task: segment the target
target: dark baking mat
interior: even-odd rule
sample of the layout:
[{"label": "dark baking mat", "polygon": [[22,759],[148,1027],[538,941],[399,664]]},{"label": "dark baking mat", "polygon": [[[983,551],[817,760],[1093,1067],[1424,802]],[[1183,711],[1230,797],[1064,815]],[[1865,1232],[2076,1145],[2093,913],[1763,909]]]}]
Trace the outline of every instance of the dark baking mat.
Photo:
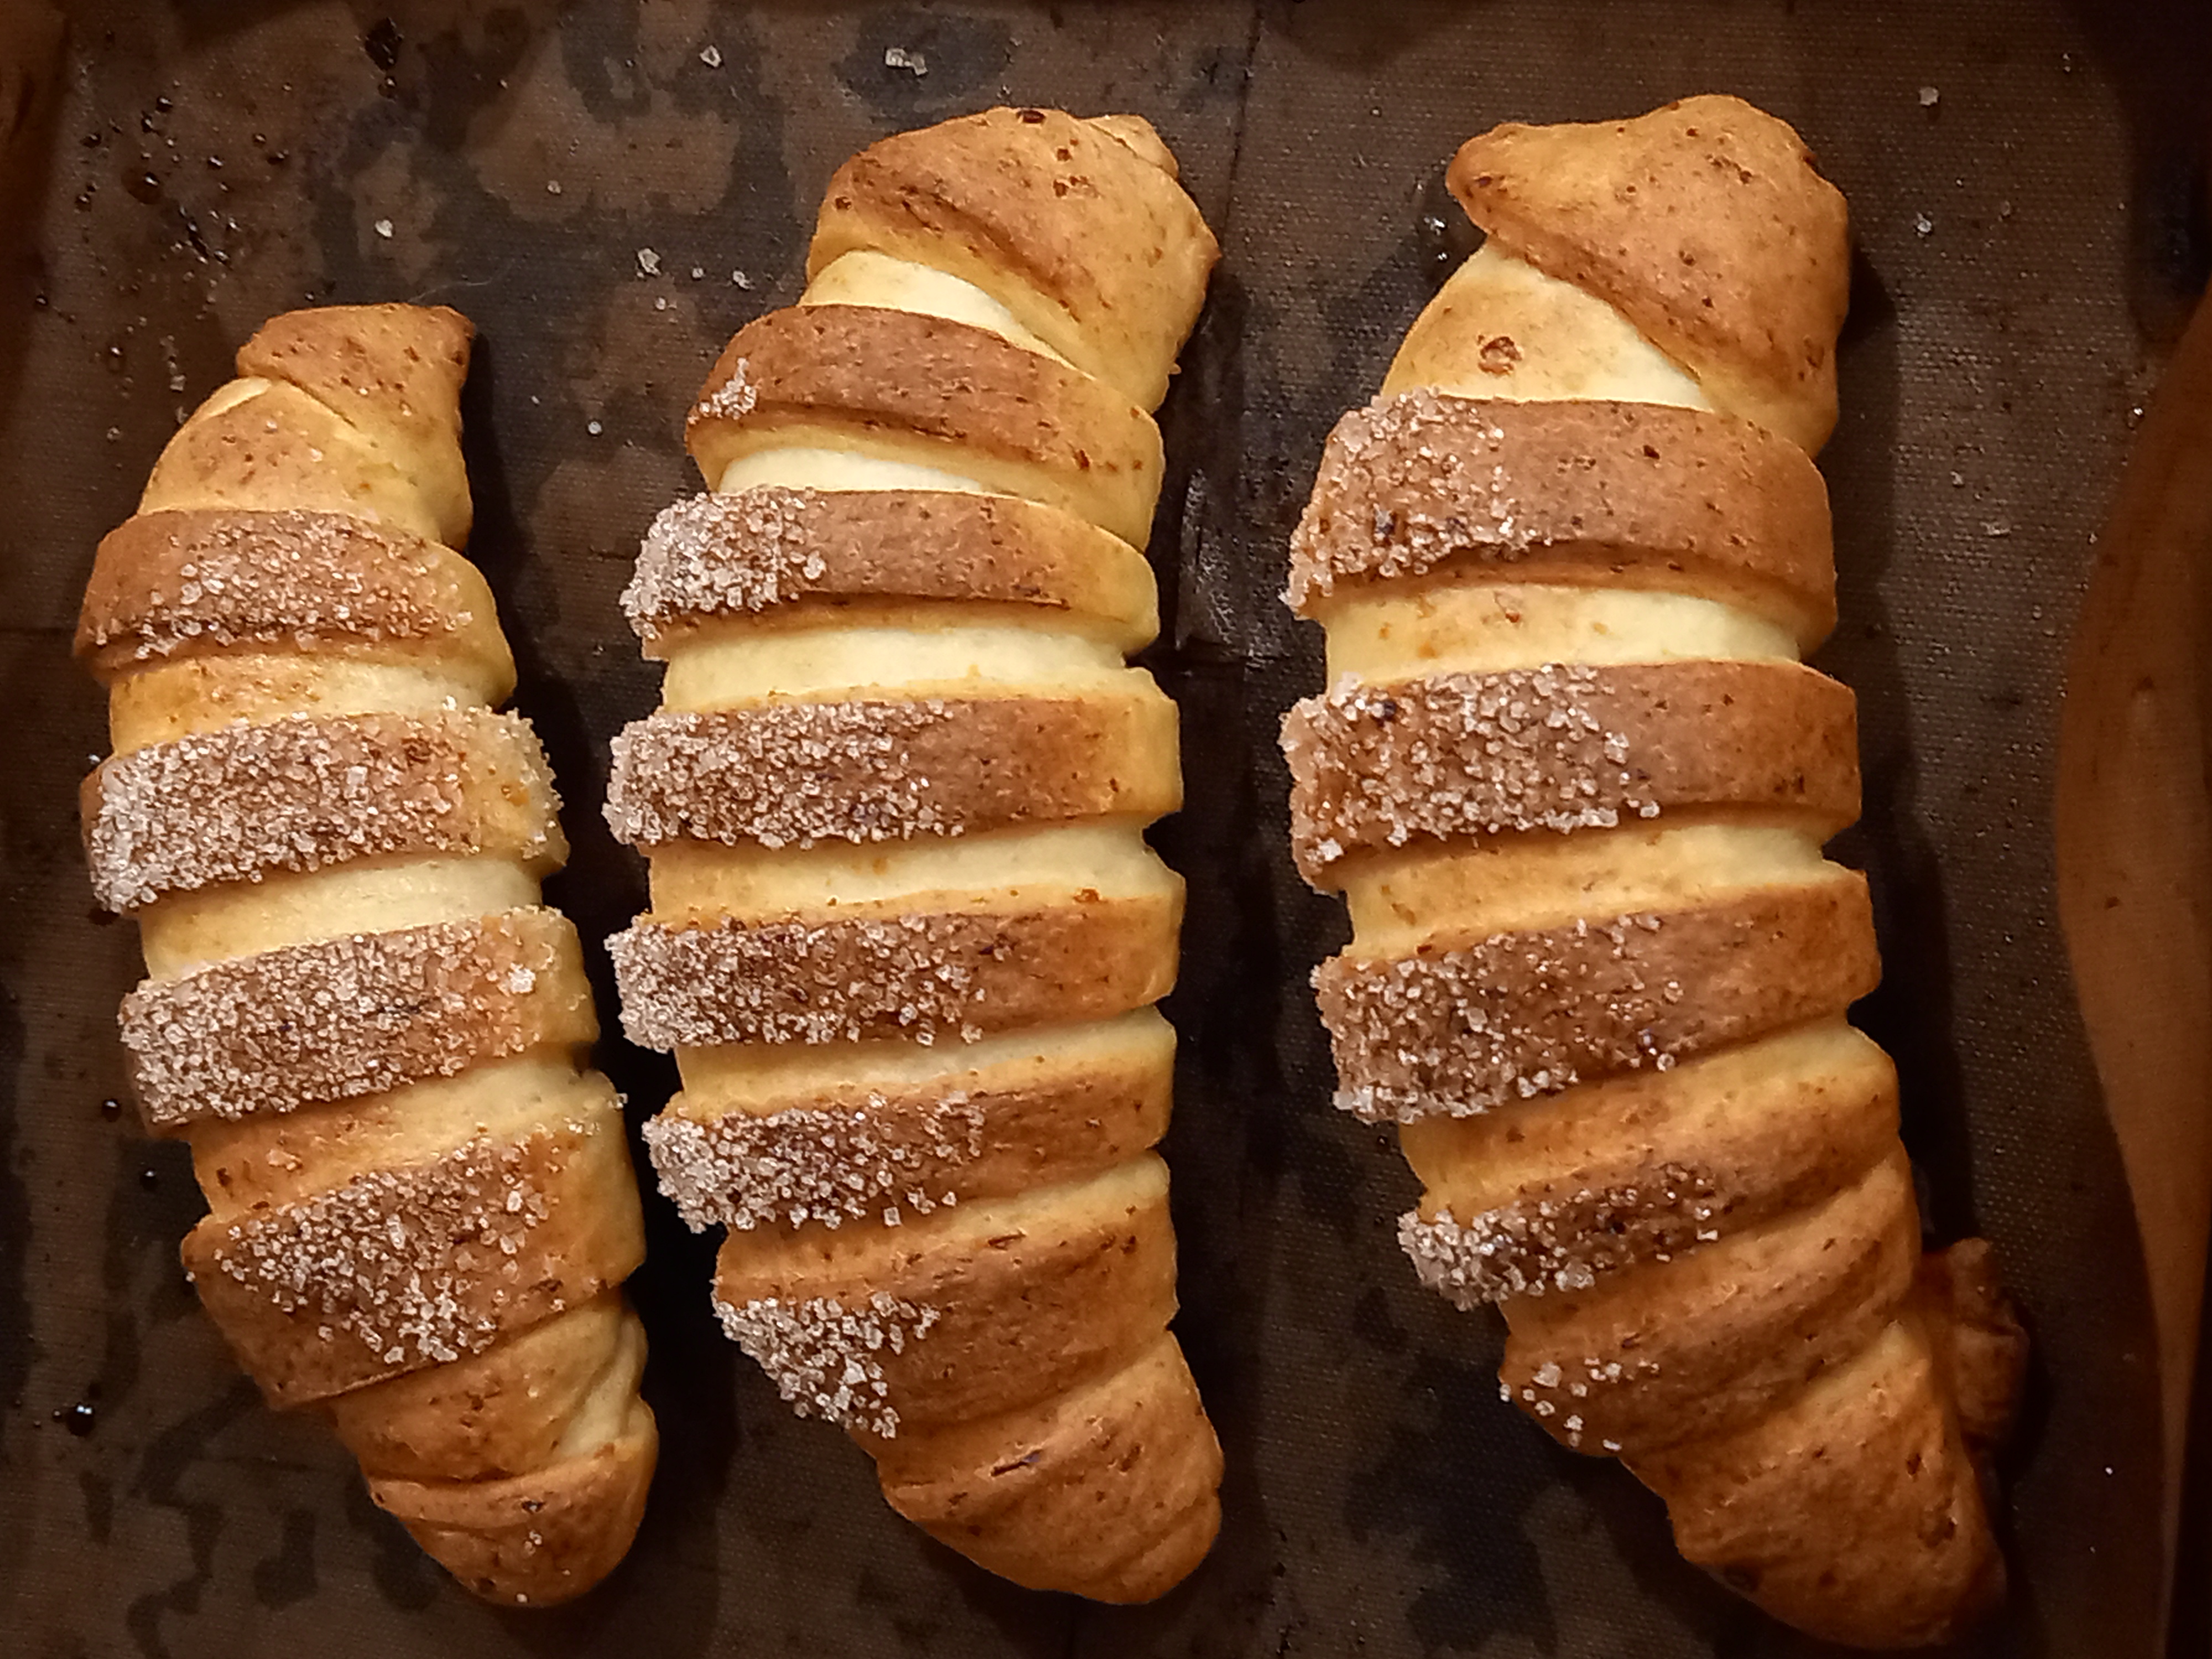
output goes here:
[{"label": "dark baking mat", "polygon": [[[1985,1655],[2153,1655],[2160,1481],[2154,1352],[2134,1222],[2074,1010],[2052,909],[2048,802],[2063,647],[2133,416],[2202,256],[2191,210],[2205,109],[2195,7],[1984,0],[1939,9],[1812,0],[1437,4],[811,5],[89,0],[76,7],[30,237],[0,245],[0,695],[7,704],[0,868],[0,1627],[12,1652],[64,1656],[643,1654],[1771,1656],[1810,1652],[1676,1561],[1657,1505],[1615,1467],[1563,1453],[1496,1399],[1496,1328],[1419,1291],[1391,1237],[1413,1188],[1385,1136],[1334,1115],[1305,975],[1345,927],[1288,870],[1276,720],[1319,676],[1318,641],[1277,606],[1283,548],[1329,422],[1366,396],[1461,239],[1422,223],[1440,160],[1495,120],[1621,115],[1698,89],[1736,90],[1796,122],[1853,203],[1861,247],[1838,435],[1824,460],[1836,501],[1844,624],[1822,659],[1860,694],[1869,811],[1844,849],[1873,876],[1889,975],[1863,1017],[1899,1057],[1934,1225],[1994,1237],[2039,1340],[2033,1400],[2009,1505],[2017,1591]],[[127,513],[158,446],[264,315],[309,301],[410,298],[455,304],[483,331],[465,407],[483,563],[524,665],[521,694],[562,774],[576,859],[551,890],[596,939],[642,902],[641,870],[599,825],[606,738],[655,697],[615,605],[641,526],[689,481],[678,417],[716,348],[743,319],[794,296],[814,200],[835,162],[881,133],[1004,100],[1145,112],[1171,142],[1227,257],[1164,418],[1174,461],[1154,543],[1169,629],[1151,661],[1183,708],[1190,804],[1157,838],[1190,880],[1174,1164],[1187,1345],[1229,1454],[1223,1538],[1204,1569],[1153,1608],[1107,1611],[1010,1589],[931,1544],[879,1504],[867,1461],[830,1429],[791,1419],[708,1316],[708,1247],[650,1199],[653,1256],[634,1285],[652,1334],[663,1467],[637,1548],[605,1588],[558,1613],[495,1613],[459,1592],[368,1504],[348,1460],[317,1427],[265,1413],[193,1305],[174,1249],[199,1208],[182,1152],[138,1139],[119,1094],[112,1008],[138,969],[131,930],[93,919],[75,839],[75,783],[103,741],[101,698],[68,661],[67,632],[94,540]],[[641,1116],[671,1089],[668,1065],[610,1040],[601,1056]]]}]

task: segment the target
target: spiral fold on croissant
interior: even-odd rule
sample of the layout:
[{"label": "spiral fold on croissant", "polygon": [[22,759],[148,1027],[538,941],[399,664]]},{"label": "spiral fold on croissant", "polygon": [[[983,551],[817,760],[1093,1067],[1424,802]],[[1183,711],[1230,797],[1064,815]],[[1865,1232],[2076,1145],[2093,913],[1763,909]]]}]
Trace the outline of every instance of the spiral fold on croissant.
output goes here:
[{"label": "spiral fold on croissant", "polygon": [[202,1301],[271,1404],[324,1413],[362,1464],[373,1497],[473,1592],[502,1602],[549,1604],[588,1589],[621,1559],[637,1527],[658,1447],[653,1416],[637,1394],[645,1339],[618,1288],[642,1257],[641,1215],[617,1097],[582,1061],[598,1031],[574,928],[539,901],[538,880],[566,856],[552,778],[528,723],[492,709],[514,689],[514,665],[483,577],[459,554],[471,517],[457,411],[471,331],[454,312],[386,306],[299,311],[273,319],[238,353],[238,378],[210,396],[167,444],[134,515],[100,544],[77,630],[77,653],[109,690],[112,754],[82,787],[87,858],[101,903],[138,921],[149,976],[124,1000],[120,1028],[148,1129],[187,1139],[210,1211],[182,1249]]},{"label": "spiral fold on croissant", "polygon": [[1347,896],[1354,940],[1316,975],[1346,1110],[1395,1122],[1425,1194],[1400,1234],[1422,1280],[1463,1308],[1498,1304],[1510,1327],[1500,1388],[1567,1446],[1616,1455],[1666,1499],[1682,1553],[1793,1625],[1841,1642],[1889,1647],[1946,1639],[2001,1593],[2002,1572],[1974,1455],[2000,1432],[2019,1371],[2021,1344],[1978,1241],[1925,1261],[1890,1062],[1844,1016],[1880,977],[1865,881],[1820,850],[1860,809],[1852,697],[1799,660],[1836,618],[1826,493],[1810,457],[1835,424],[1834,340],[1846,306],[1844,206],[1788,126],[1733,99],[1706,97],[1619,124],[1496,129],[1461,149],[1448,182],[1487,238],[1412,326],[1376,402],[1340,421],[1292,546],[1289,602],[1327,629],[1331,687],[1285,719],[1296,853],[1308,879]]},{"label": "spiral fold on croissant", "polygon": [[1118,1601],[1156,1597],[1195,1566],[1218,1528],[1220,1453],[1175,1338],[1175,1254],[1158,1142],[1168,1119],[1174,1036],[1152,1006],[1173,984],[1182,885],[1144,842],[1145,826],[1181,804],[1174,706],[1125,658],[1157,632],[1155,589],[1143,555],[1163,471],[1155,406],[1198,312],[1216,249],[1164,147],[1141,120],[1003,108],[883,140],[837,170],[820,212],[800,303],[748,324],[723,352],[688,421],[688,444],[710,491],[669,507],[647,534],[624,605],[650,655],[667,664],[661,708],[617,738],[606,817],[651,862],[652,909],[611,944],[631,1037],[677,1053],[684,1089],[647,1130],[662,1186],[692,1227],[726,1226],[714,1296],[724,1325],[798,1410],[843,1425],[874,1455],[888,1501],[947,1544],[1015,1582]]}]

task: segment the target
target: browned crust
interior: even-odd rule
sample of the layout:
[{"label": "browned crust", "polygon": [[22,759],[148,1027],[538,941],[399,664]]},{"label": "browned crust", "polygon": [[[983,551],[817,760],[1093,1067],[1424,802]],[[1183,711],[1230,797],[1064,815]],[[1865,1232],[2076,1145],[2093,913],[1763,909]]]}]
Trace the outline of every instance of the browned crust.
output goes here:
[{"label": "browned crust", "polygon": [[617,1291],[611,1290],[532,1327],[505,1335],[484,1351],[358,1389],[324,1401],[319,1408],[371,1480],[441,1483],[501,1480],[544,1468],[556,1460],[562,1437],[593,1393],[643,1364],[644,1330]]},{"label": "browned crust", "polygon": [[1564,833],[1702,807],[1738,807],[1808,813],[1828,835],[1854,821],[1860,807],[1854,696],[1845,687],[1797,663],[1715,660],[1595,666],[1565,665],[1485,674],[1450,673],[1400,684],[1354,684],[1297,704],[1284,723],[1283,748],[1292,772],[1291,836],[1300,870],[1316,886],[1331,885],[1333,866],[1358,854],[1427,842],[1546,830]]},{"label": "browned crust", "polygon": [[763,1115],[732,1109],[704,1121],[679,1109],[665,1111],[644,1127],[661,1188],[694,1231],[717,1224],[737,1228],[889,1221],[1075,1179],[1127,1161],[1156,1143],[1166,1128],[1170,1106],[1171,1051],[1164,1049],[1135,1066],[1066,1068],[1034,1081],[1006,1086],[869,1088],[852,1085]]},{"label": "browned crust", "polygon": [[104,683],[137,665],[252,644],[307,651],[336,644],[406,641],[410,652],[460,647],[485,659],[496,678],[511,683],[513,670],[482,577],[458,554],[397,529],[334,512],[162,511],[135,516],[101,540],[85,594],[75,641],[75,652]]},{"label": "browned crust", "polygon": [[1864,878],[1846,872],[1808,885],[1759,889],[1697,907],[1499,935],[1461,945],[1432,941],[1406,959],[1368,960],[1340,955],[1316,971],[1322,1015],[1331,1033],[1340,1079],[1338,1104],[1364,1117],[1408,1119],[1433,1113],[1468,1114],[1648,1066],[1666,1072],[1679,1060],[1841,1009],[1874,988],[1881,975]]},{"label": "browned crust", "polygon": [[929,490],[823,491],[763,486],[729,495],[696,495],[664,510],[649,531],[623,603],[634,627],[658,655],[665,639],[700,622],[827,602],[884,599],[1014,604],[1097,618],[1116,625],[1124,650],[1148,643],[1158,626],[1151,567],[1126,543],[1072,514],[1017,497]]},{"label": "browned crust", "polygon": [[[872,1441],[938,1425],[970,1423],[1048,1399],[1148,1346],[1162,1334],[1176,1310],[1174,1237],[1163,1186],[1143,1197],[1097,1203],[1079,1188],[1061,1205],[1022,1207],[1020,1218],[981,1233],[975,1216],[955,1210],[896,1228],[836,1234],[834,1250],[762,1231],[728,1233],[718,1257],[714,1297],[726,1330],[763,1368],[800,1414],[826,1416]],[[903,1323],[905,1340],[878,1346],[854,1316]],[[849,1364],[865,1370],[867,1382],[852,1381]]]},{"label": "browned crust", "polygon": [[449,1126],[442,1139],[488,1131],[486,1118],[495,1115],[516,1133],[510,1103],[532,1102],[541,1106],[538,1117],[550,1117],[557,1109],[595,1110],[605,1091],[604,1080],[591,1073],[574,1076],[552,1056],[526,1056],[515,1062],[492,1061],[451,1078],[433,1077],[377,1094],[240,1120],[204,1119],[186,1130],[196,1179],[214,1214],[223,1222],[311,1200],[353,1172],[417,1161],[441,1139],[424,1126]]},{"label": "browned crust", "polygon": [[151,467],[140,501],[141,510],[311,510],[362,519],[431,538],[439,535],[439,522],[422,490],[337,413],[289,384],[265,382],[218,389],[175,434]]},{"label": "browned crust", "polygon": [[520,1606],[544,1607],[568,1601],[600,1583],[626,1555],[641,1519],[659,1446],[656,1421],[642,1401],[634,1401],[622,1435],[592,1452],[502,1480],[423,1482],[372,1478],[368,1485],[373,1500],[404,1523],[418,1545],[479,1597]]},{"label": "browned crust", "polygon": [[1450,189],[1479,227],[1549,275],[1576,284],[1608,302],[1702,380],[1726,382],[1760,409],[1760,419],[1811,451],[1824,442],[1835,420],[1834,343],[1848,302],[1848,217],[1842,195],[1818,173],[1803,140],[1785,123],[1735,98],[1708,95],[1681,100],[1629,121],[1540,126],[1505,124],[1463,143],[1447,172]]},{"label": "browned crust", "polygon": [[886,1501],[937,1539],[987,1569],[1027,1588],[1062,1591],[1120,1604],[1152,1600],[1188,1575],[1203,1558],[1218,1527],[1222,1455],[1178,1345],[1170,1336],[1157,1343],[1127,1366],[1018,1413],[874,1443]]},{"label": "browned crust", "polygon": [[[653,1423],[635,1393],[644,1337],[615,1289],[643,1255],[638,1200],[612,1091],[550,1053],[477,1077],[453,1074],[548,1046],[580,1048],[597,1029],[574,929],[554,912],[537,909],[285,946],[141,986],[123,1012],[154,1127],[187,1132],[213,1214],[184,1241],[187,1278],[274,1406],[324,1406],[368,1475],[371,1492],[474,1590],[504,1600],[564,1601],[608,1572],[635,1533],[655,1455]],[[526,724],[475,705],[512,687],[513,665],[482,576],[446,546],[465,539],[471,504],[457,437],[470,326],[451,311],[374,306],[276,317],[238,354],[242,378],[191,421],[155,465],[146,500],[207,507],[137,516],[102,543],[79,624],[78,652],[112,691],[120,755],[88,781],[82,800],[95,887],[113,903],[143,907],[176,891],[357,860],[473,852],[549,870],[564,852],[545,758]],[[314,707],[360,708],[395,665],[446,690],[443,714],[311,717]],[[613,1445],[545,1466],[603,1419],[619,1429]]]},{"label": "browned crust", "polygon": [[430,715],[290,716],[263,725],[233,725],[111,757],[85,780],[80,796],[94,894],[111,910],[134,911],[173,892],[383,856],[469,852],[516,857],[547,871],[566,857],[551,775],[533,731],[517,716],[462,708]]},{"label": "browned crust", "polygon": [[2009,1437],[2023,1394],[2029,1344],[2017,1311],[2002,1286],[1993,1248],[1986,1239],[1971,1238],[1923,1258],[1917,1286],[1924,1329],[1968,1444],[1980,1459],[1992,1456]]},{"label": "browned crust", "polygon": [[357,934],[276,949],[211,964],[175,979],[145,981],[123,1000],[120,1022],[139,1102],[149,1131],[172,1133],[209,1117],[239,1119],[364,1097],[550,1043],[581,1048],[597,1037],[597,1024],[574,927],[558,912],[538,908],[377,934]]},{"label": "browned crust", "polygon": [[420,489],[445,541],[455,548],[465,546],[471,525],[471,500],[459,439],[459,398],[470,362],[473,327],[465,317],[448,307],[382,304],[303,309],[271,317],[237,353],[237,373],[287,382],[319,401],[349,424],[368,434],[379,450]]},{"label": "browned crust", "polygon": [[1506,1310],[1511,1332],[1500,1367],[1501,1389],[1565,1444],[1635,1456],[1672,1445],[1729,1432],[1772,1410],[1783,1397],[1867,1346],[1911,1293],[1919,1260],[1920,1226],[1904,1152],[1893,1140],[1887,1158],[1826,1203],[1613,1278],[1577,1294],[1510,1301]]},{"label": "browned crust", "polygon": [[544,1124],[514,1140],[477,1139],[418,1164],[369,1170],[327,1192],[291,1203],[204,1219],[185,1239],[181,1255],[208,1310],[273,1406],[301,1406],[410,1370],[454,1360],[618,1285],[642,1259],[643,1240],[634,1181],[617,1115],[605,1109],[583,1121]]},{"label": "browned crust", "polygon": [[1101,381],[978,327],[930,315],[869,307],[824,305],[774,311],[740,329],[719,358],[687,420],[687,446],[712,483],[740,453],[779,434],[829,430],[864,437],[893,437],[916,443],[929,463],[987,483],[1009,466],[1048,477],[1072,498],[1099,504],[1091,518],[1135,545],[1145,542],[1158,478],[1160,440],[1150,416]]},{"label": "browned crust", "polygon": [[1467,399],[1420,389],[1346,412],[1332,432],[1309,504],[1292,538],[1289,602],[1306,615],[1382,581],[1421,579],[1532,582],[1686,592],[1729,599],[1789,627],[1808,649],[1835,624],[1833,553],[1826,492],[1819,471],[1798,447],[1734,416],[1660,405],[1584,400],[1516,402]]},{"label": "browned crust", "polygon": [[608,940],[620,988],[625,1032],[641,1047],[669,1048],[750,1042],[851,1042],[902,1036],[928,1042],[1049,1021],[1102,1018],[1154,1002],[1173,987],[1180,896],[1090,899],[1022,913],[951,912],[748,923],[728,918],[686,927],[643,921]]},{"label": "browned crust", "polygon": [[[810,279],[846,252],[890,244],[902,256],[917,233],[943,245],[959,264],[990,266],[1054,299],[1066,311],[1100,307],[1109,282],[1134,272],[1139,260],[1098,234],[1103,192],[1095,183],[1079,191],[1069,190],[1066,172],[1079,149],[1085,167],[1110,170],[1109,187],[1168,181],[1122,145],[1057,108],[1017,112],[1003,106],[883,137],[847,160],[831,174],[809,251],[807,274]],[[1121,270],[1102,269],[1102,254]]]},{"label": "browned crust", "polygon": [[982,288],[1013,312],[1021,323],[1087,372],[1120,386],[1146,409],[1163,397],[1176,351],[1195,321],[1218,247],[1195,205],[1176,183],[1170,156],[1164,169],[1138,146],[1151,128],[1121,137],[1105,123],[1078,119],[1060,110],[1000,108],[884,138],[845,162],[830,179],[808,255],[810,279],[848,251],[869,249],[932,264]]},{"label": "browned crust", "polygon": [[615,739],[605,817],[617,837],[647,851],[681,837],[778,848],[831,841],[867,843],[1128,814],[1148,822],[1180,805],[1175,705],[1162,696],[1094,695],[776,702],[713,712],[663,711],[633,724]]},{"label": "browned crust", "polygon": [[[1429,1184],[1420,1210],[1402,1218],[1400,1235],[1425,1283],[1463,1309],[1516,1296],[1586,1288],[1603,1275],[1745,1231],[1830,1195],[1870,1167],[1894,1144],[1898,1118],[1895,1070],[1869,1042],[1862,1063],[1823,1073],[1750,1078],[1723,1114],[1700,1109],[1713,1091],[1712,1058],[1689,1060],[1664,1073],[1634,1073],[1474,1116],[1422,1119],[1401,1131],[1407,1158]],[[1486,1165],[1503,1160],[1535,1173],[1489,1202],[1462,1203],[1453,1193],[1459,1169],[1480,1182]]]},{"label": "browned crust", "polygon": [[1814,1636],[1856,1647],[1890,1649],[1934,1644],[1960,1634],[2002,1597],[2005,1575],[1972,1461],[1942,1395],[1942,1377],[1923,1343],[1895,1327],[1847,1370],[1730,1437],[1689,1444],[1633,1462],[1633,1472],[1666,1500],[1680,1552],[1775,1616]]}]

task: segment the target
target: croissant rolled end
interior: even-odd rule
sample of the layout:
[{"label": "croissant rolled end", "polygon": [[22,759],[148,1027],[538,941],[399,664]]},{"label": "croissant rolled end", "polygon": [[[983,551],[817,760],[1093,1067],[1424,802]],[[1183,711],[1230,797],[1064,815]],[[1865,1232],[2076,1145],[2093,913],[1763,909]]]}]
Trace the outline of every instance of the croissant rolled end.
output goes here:
[{"label": "croissant rolled end", "polygon": [[1831,1370],[1770,1415],[1738,1431],[1631,1462],[1635,1474],[1665,1498],[1681,1553],[1775,1616],[1812,1635],[1852,1647],[1899,1648],[1935,1645],[1955,1638],[1985,1615],[2004,1592],[2005,1573],[1974,1458],[1946,1398],[1944,1362],[1913,1320],[1898,1320],[1854,1359]]},{"label": "croissant rolled end", "polygon": [[1819,173],[1805,142],[1787,123],[1733,96],[1705,95],[1682,100],[1627,121],[1534,126],[1507,124],[1467,141],[1449,167],[1448,185],[1471,218],[1501,246],[1542,271],[1601,298],[1697,380],[1716,407],[1751,420],[1814,453],[1832,433],[1838,416],[1834,343],[1849,301],[1848,214],[1841,193]]},{"label": "croissant rolled end", "polygon": [[658,1455],[657,1429],[651,1410],[635,1401],[618,1437],[588,1453],[524,1475],[495,1481],[428,1483],[372,1479],[369,1489],[374,1502],[401,1522],[420,1547],[473,1593],[489,1601],[520,1607],[545,1607],[570,1601],[597,1585],[623,1558],[638,1528]]},{"label": "croissant rolled end", "polygon": [[1946,1372],[1960,1427],[1970,1447],[1985,1462],[1997,1454],[2011,1434],[2025,1382],[2029,1338],[2002,1285],[1994,1249],[1986,1239],[1971,1238],[1923,1257],[1917,1285],[1932,1345]]},{"label": "croissant rolled end", "polygon": [[1147,120],[1125,113],[1079,118],[1058,109],[1000,107],[883,139],[840,167],[828,187],[807,258],[810,282],[855,250],[926,264],[983,291],[1048,349],[1150,410],[1164,398],[1177,356],[1195,320],[1219,246],[1181,184],[1176,158]]},{"label": "croissant rolled end", "polygon": [[1165,1336],[1129,1364],[1091,1385],[998,1419],[961,1425],[945,1433],[872,1441],[886,1498],[896,1510],[971,1561],[1027,1588],[1070,1592],[1099,1601],[1127,1604],[1153,1601],[1188,1577],[1206,1554],[1218,1529],[1222,1455],[1177,1343]]},{"label": "croissant rolled end", "polygon": [[451,307],[380,304],[313,308],[283,313],[269,319],[240,350],[236,362],[240,376],[258,376],[295,386],[362,432],[379,453],[414,482],[441,544],[465,549],[472,522],[472,501],[460,447],[459,396],[469,368],[475,331],[469,319]]},{"label": "croissant rolled end", "polygon": [[1836,1582],[1790,1566],[1767,1576],[1746,1567],[1721,1567],[1713,1576],[1777,1618],[1824,1640],[1862,1650],[1897,1650],[1943,1646],[1971,1633],[2002,1602],[2007,1592],[2007,1572],[2002,1557],[1984,1525],[1970,1539],[1965,1570],[1954,1577],[1949,1601],[1900,1613],[1895,1603],[1881,1592],[1860,1584],[1839,1595]]}]

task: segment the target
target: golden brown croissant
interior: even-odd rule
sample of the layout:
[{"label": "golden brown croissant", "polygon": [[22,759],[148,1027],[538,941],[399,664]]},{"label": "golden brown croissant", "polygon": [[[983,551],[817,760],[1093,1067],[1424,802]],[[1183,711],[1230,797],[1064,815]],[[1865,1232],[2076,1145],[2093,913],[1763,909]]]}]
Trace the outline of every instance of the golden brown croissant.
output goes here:
[{"label": "golden brown croissant", "polygon": [[550,1604],[587,1589],[619,1561],[637,1528],[658,1442],[638,1389],[645,1338],[618,1288],[642,1256],[641,1213],[617,1099],[603,1077],[578,1068],[598,1030],[574,927],[540,902],[538,881],[566,856],[551,776],[529,725],[492,709],[514,689],[514,665],[483,579],[459,554],[471,518],[457,411],[471,331],[454,312],[388,306],[310,310],[274,318],[238,353],[238,374],[183,424],[155,465],[137,514],[102,541],[83,605],[77,652],[109,690],[113,754],[83,785],[87,852],[98,897],[139,922],[149,977],[125,1000],[121,1028],[149,1129],[187,1139],[210,1212],[186,1239],[183,1256],[204,1304],[273,1405],[320,1410],[360,1461],[373,1495],[471,1590],[504,1601]]},{"label": "golden brown croissant", "polygon": [[2002,1428],[2021,1346],[1978,1243],[1924,1263],[1891,1063],[1844,1016],[1880,976],[1865,881],[1820,851],[1860,807],[1853,698],[1799,660],[1835,622],[1827,498],[1810,456],[1835,422],[1834,343],[1847,298],[1845,209],[1789,127],[1734,99],[1705,97],[1600,126],[1502,127],[1463,146],[1448,182],[1488,238],[1414,323],[1375,403],[1338,423],[1293,544],[1290,602],[1327,627],[1330,688],[1286,720],[1296,853],[1309,879],[1347,896],[1354,941],[1316,975],[1346,1109],[1402,1125],[1401,1146],[1426,1190],[1401,1236],[1423,1279],[1461,1306],[1499,1303],[1510,1326],[1501,1387],[1566,1445],[1617,1455],[1666,1499],[1680,1550],[1784,1620],[1847,1644],[1900,1645],[1943,1639],[1999,1595],[2003,1574],[1972,1453]]},{"label": "golden brown croissant", "polygon": [[650,654],[667,663],[661,710],[618,738],[607,816],[652,861],[652,910],[611,945],[632,1038],[678,1053],[685,1089],[647,1131],[664,1188],[694,1228],[725,1224],[715,1299],[726,1327],[799,1411],[841,1423],[873,1454],[890,1503],[951,1546],[1018,1583],[1122,1601],[1158,1595],[1200,1561],[1217,1529],[1220,1453],[1175,1338],[1175,1254],[1158,1140],[1168,1118],[1174,1036],[1152,1005],[1172,986],[1182,889],[1141,834],[1181,800],[1174,706],[1124,658],[1157,631],[1155,590],[1142,554],[1162,477],[1155,405],[1197,313],[1217,248],[1162,143],[1141,120],[1001,109],[888,138],[847,162],[830,182],[800,303],[746,325],[722,355],[689,422],[689,445],[712,491],[668,508],[647,535],[626,605]]}]

